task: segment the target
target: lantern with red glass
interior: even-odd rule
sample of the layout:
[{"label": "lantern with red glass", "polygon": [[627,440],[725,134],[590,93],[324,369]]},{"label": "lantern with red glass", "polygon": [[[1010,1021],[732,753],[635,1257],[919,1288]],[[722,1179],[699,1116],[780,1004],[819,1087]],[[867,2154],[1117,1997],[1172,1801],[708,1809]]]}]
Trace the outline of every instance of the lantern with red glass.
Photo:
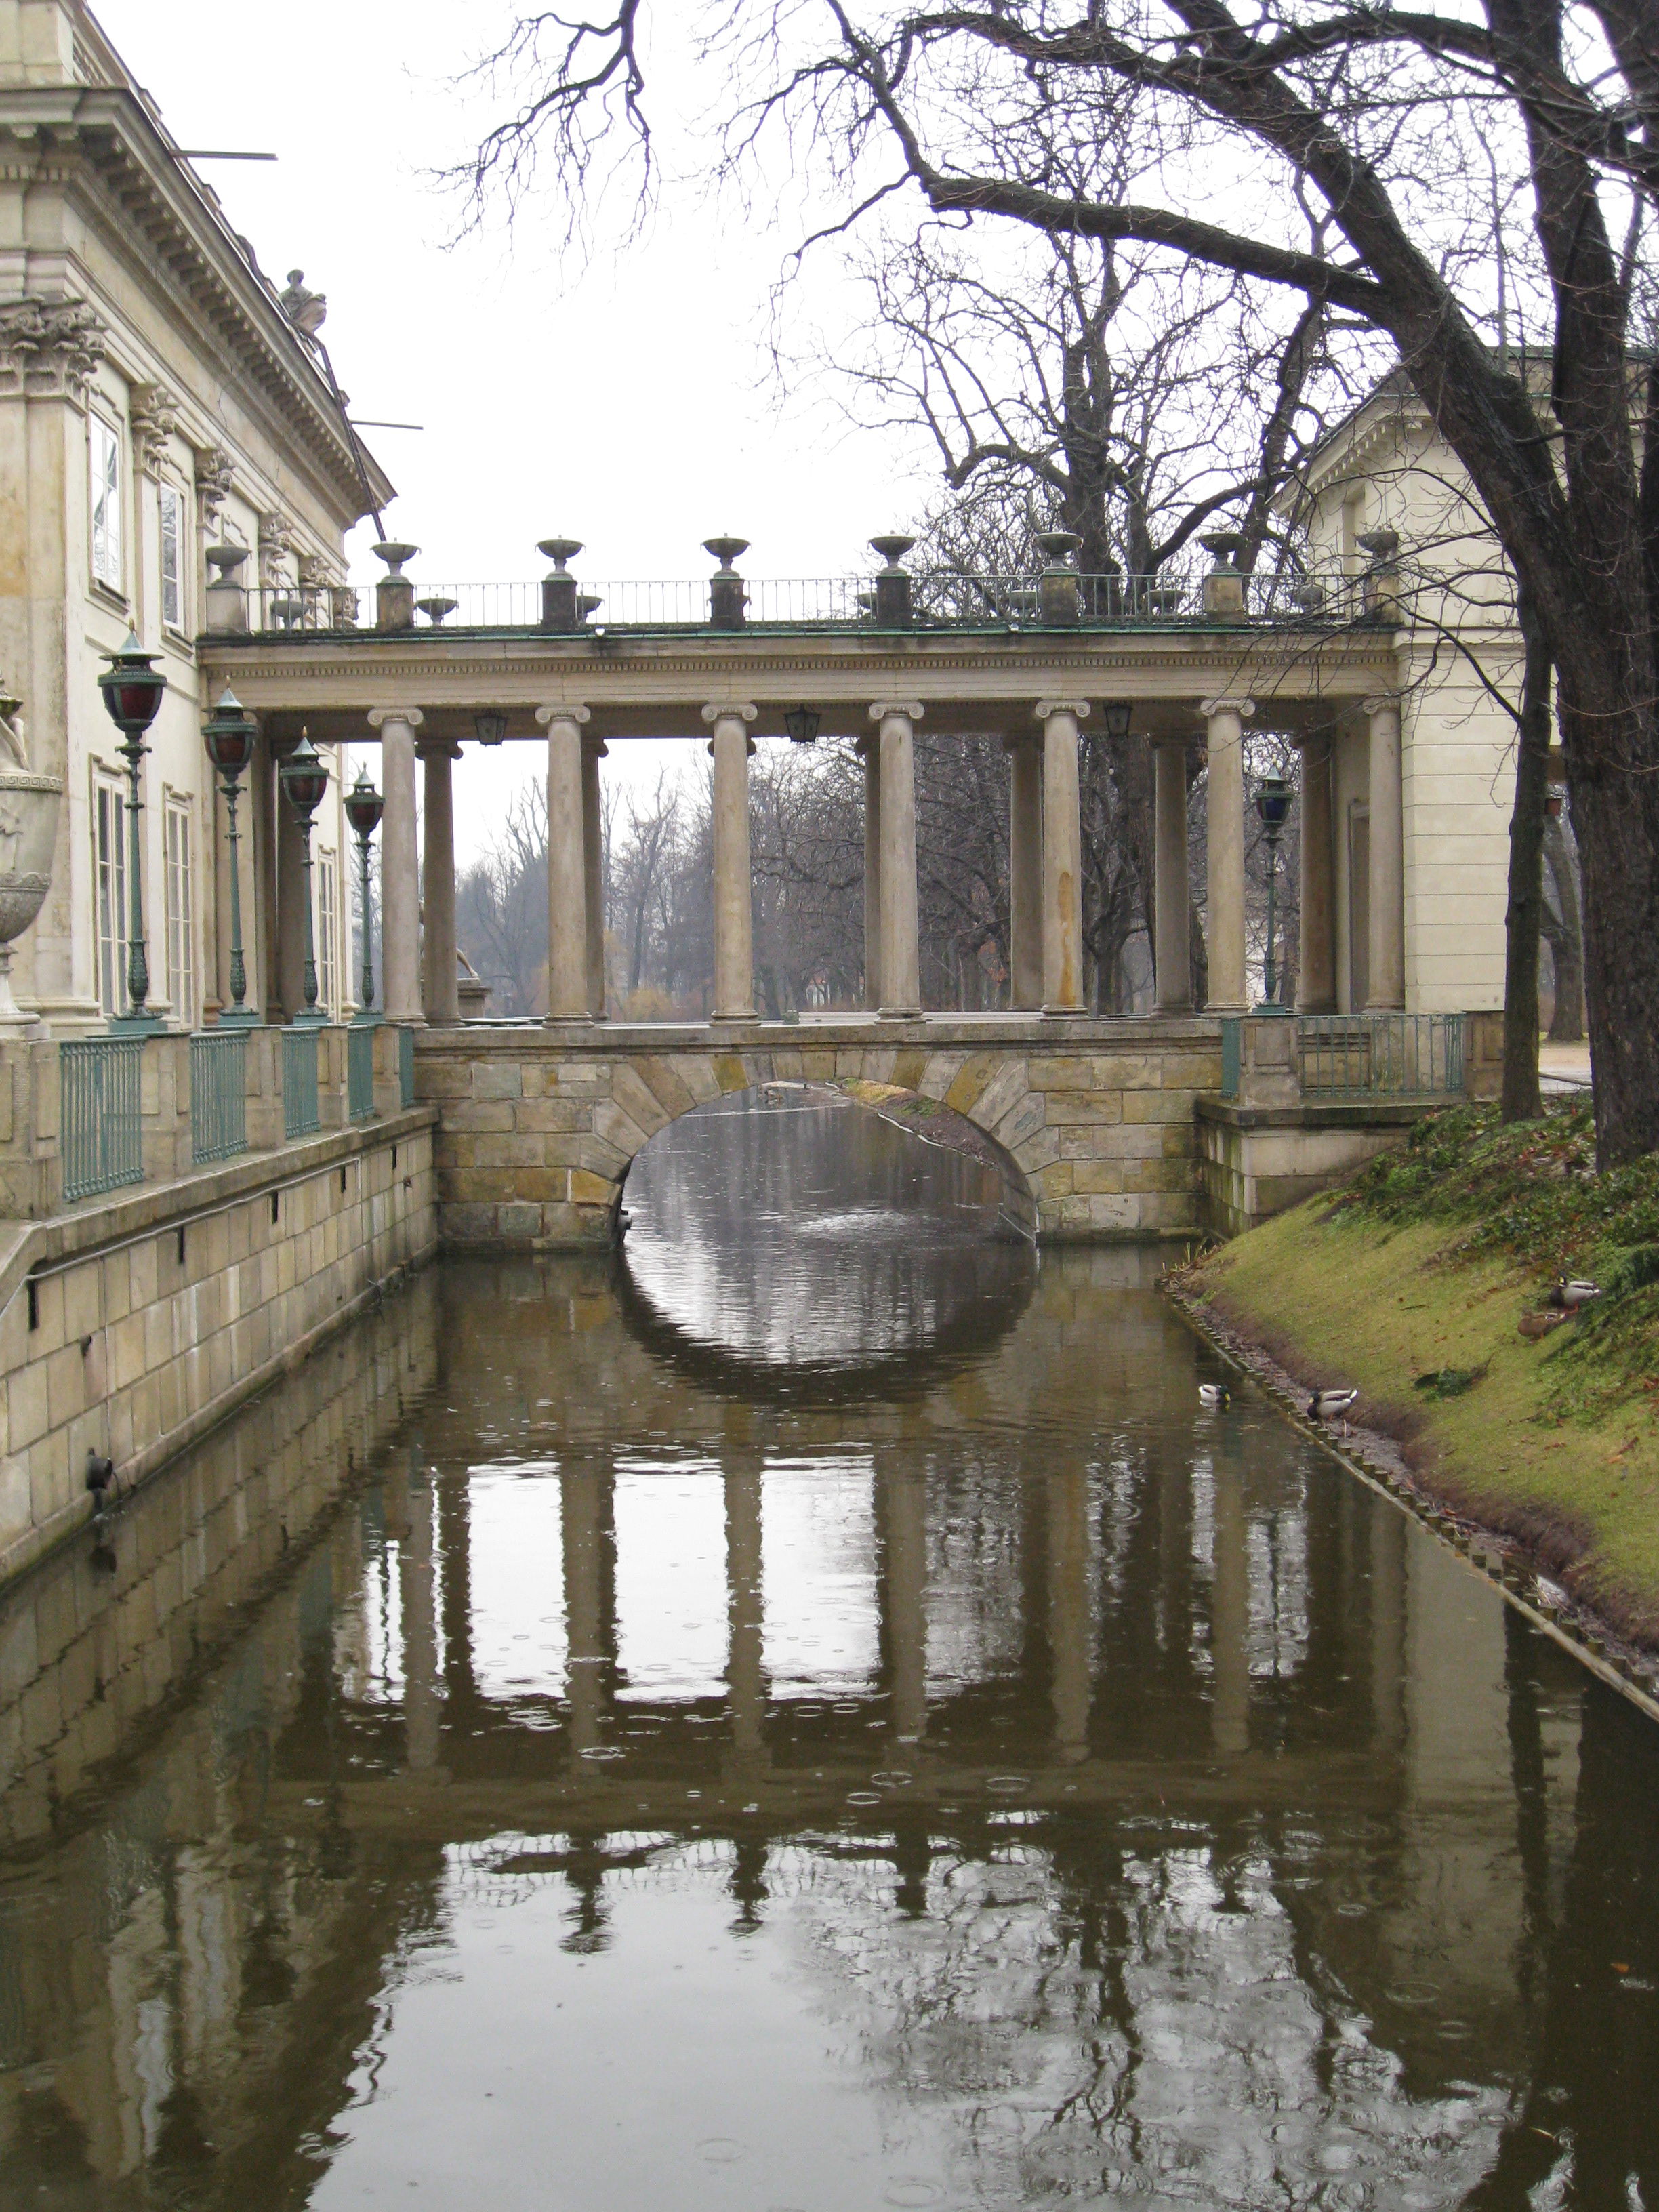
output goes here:
[{"label": "lantern with red glass", "polygon": [[238,805],[240,777],[252,759],[258,735],[257,722],[246,714],[231,690],[226,689],[204,726],[204,740],[209,757],[220,776],[228,813],[231,921],[229,976],[233,1004],[219,1016],[220,1026],[252,1026],[259,1022],[258,1010],[245,1006],[246,986],[240,903]]},{"label": "lantern with red glass", "polygon": [[356,1021],[363,1024],[378,1023],[381,1018],[374,1005],[375,986],[373,963],[370,841],[383,816],[384,798],[369,781],[364,768],[344,800],[346,817],[359,845],[362,890],[363,967],[362,980],[362,1002]]},{"label": "lantern with red glass", "polygon": [[131,890],[130,943],[127,979],[128,1012],[112,1019],[112,1026],[125,1031],[150,1031],[162,1027],[160,1018],[147,1010],[149,976],[143,920],[139,815],[142,810],[141,766],[148,749],[143,741],[156,714],[166,688],[166,678],[153,665],[154,657],[143,652],[135,633],[130,630],[121,649],[103,656],[111,665],[97,679],[108,713],[122,733],[120,750],[128,769],[129,877]]},{"label": "lantern with red glass", "polygon": [[318,1025],[328,1022],[327,1010],[319,1008],[313,915],[311,836],[313,818],[327,790],[330,772],[302,728],[299,738],[281,763],[278,775],[301,832],[305,890],[304,1007],[293,1016],[294,1025]]}]

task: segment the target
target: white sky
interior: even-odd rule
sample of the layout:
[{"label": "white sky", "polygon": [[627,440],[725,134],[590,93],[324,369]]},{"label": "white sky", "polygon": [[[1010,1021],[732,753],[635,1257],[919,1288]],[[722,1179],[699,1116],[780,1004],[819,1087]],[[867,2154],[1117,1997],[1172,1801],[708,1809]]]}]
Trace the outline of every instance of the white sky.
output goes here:
[{"label": "white sky", "polygon": [[[482,90],[452,84],[511,11],[499,0],[93,0],[95,14],[183,145],[275,151],[277,164],[203,164],[230,216],[279,285],[295,265],[330,301],[325,339],[355,415],[423,424],[423,434],[367,434],[399,489],[386,526],[423,549],[410,573],[428,583],[534,578],[546,568],[535,541],[563,533],[586,541],[575,570],[596,579],[703,576],[712,566],[700,541],[728,532],[751,539],[750,575],[836,575],[872,564],[864,541],[915,517],[928,492],[928,456],[879,435],[854,436],[830,407],[809,397],[780,406],[764,378],[768,296],[791,239],[689,191],[666,193],[647,240],[619,256],[604,228],[590,261],[559,255],[560,212],[547,198],[526,205],[510,241],[502,228],[447,252],[455,210],[423,173],[466,149],[498,110]],[[538,770],[535,748],[514,744],[492,756],[470,750],[456,775],[458,856],[488,839],[510,789]],[[690,171],[696,154],[682,126],[694,96],[684,55],[653,58],[653,113],[671,164]],[[828,258],[793,295],[791,328],[834,330],[851,319]],[[653,776],[663,747],[613,747],[606,775]],[[367,525],[353,538],[354,572],[375,575]]]}]

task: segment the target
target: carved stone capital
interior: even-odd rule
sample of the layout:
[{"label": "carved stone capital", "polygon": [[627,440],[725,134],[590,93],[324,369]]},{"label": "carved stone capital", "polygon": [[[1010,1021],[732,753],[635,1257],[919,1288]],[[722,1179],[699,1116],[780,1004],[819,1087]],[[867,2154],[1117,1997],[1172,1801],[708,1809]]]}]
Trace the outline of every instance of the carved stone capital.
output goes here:
[{"label": "carved stone capital", "polygon": [[179,404],[178,398],[160,383],[141,382],[131,387],[129,416],[137,463],[141,471],[154,476],[157,472],[169,439],[177,428]]},{"label": "carved stone capital", "polygon": [[343,586],[344,579],[336,563],[322,556],[311,554],[301,554],[295,560],[296,580],[303,588],[322,590],[335,590]]},{"label": "carved stone capital", "polygon": [[701,712],[705,723],[712,726],[725,719],[739,719],[746,723],[757,719],[757,707],[752,702],[715,702],[704,705]]},{"label": "carved stone capital", "polygon": [[872,720],[880,723],[890,716],[903,716],[914,724],[922,719],[926,710],[924,703],[918,701],[878,701],[869,707],[868,713]]},{"label": "carved stone capital", "polygon": [[388,722],[401,723],[412,729],[418,729],[424,722],[423,711],[417,707],[383,707],[368,709],[367,719],[371,727],[379,732]]},{"label": "carved stone capital", "polygon": [[86,301],[31,297],[0,304],[0,391],[32,396],[68,398],[79,403],[106,352],[106,327]]},{"label": "carved stone capital", "polygon": [[1060,713],[1067,713],[1079,720],[1086,718],[1091,711],[1088,701],[1061,699],[1044,699],[1036,703],[1036,712],[1037,718],[1045,722],[1051,717]]},{"label": "carved stone capital", "polygon": [[293,550],[295,526],[290,518],[280,510],[273,510],[260,515],[258,528],[259,565],[262,581],[267,585],[275,585],[284,580],[281,574],[281,564]]},{"label": "carved stone capital", "polygon": [[535,709],[535,719],[540,724],[547,727],[556,721],[568,721],[580,726],[591,719],[591,709],[585,704],[544,704]]},{"label": "carved stone capital", "polygon": [[210,528],[216,521],[220,512],[234,487],[234,464],[230,455],[216,446],[193,447],[197,489],[204,524]]},{"label": "carved stone capital", "polygon": [[1398,695],[1377,695],[1364,698],[1361,702],[1362,709],[1369,719],[1373,720],[1386,714],[1392,714],[1397,720],[1401,714],[1401,702]]},{"label": "carved stone capital", "polygon": [[1225,712],[1236,714],[1241,721],[1253,719],[1256,712],[1256,703],[1253,698],[1221,696],[1200,702],[1200,712],[1207,721]]}]

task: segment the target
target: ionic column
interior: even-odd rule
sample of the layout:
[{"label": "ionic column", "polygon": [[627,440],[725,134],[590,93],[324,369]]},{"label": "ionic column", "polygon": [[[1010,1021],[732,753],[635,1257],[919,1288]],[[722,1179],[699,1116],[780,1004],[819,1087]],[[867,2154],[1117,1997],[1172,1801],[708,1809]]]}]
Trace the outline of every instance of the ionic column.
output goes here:
[{"label": "ionic column", "polygon": [[460,1018],[459,1011],[452,761],[459,756],[459,748],[447,738],[424,741],[417,749],[424,769],[423,863],[421,881],[422,928],[422,998],[425,1017],[428,1025],[455,1025]]},{"label": "ionic column", "polygon": [[725,1474],[728,1616],[727,1685],[734,1750],[749,1770],[765,1747],[764,1608],[762,1528],[762,1475],[759,1462],[746,1455],[734,1455]]},{"label": "ionic column", "polygon": [[1191,911],[1188,860],[1185,742],[1153,744],[1154,807],[1154,1006],[1158,1013],[1181,1014],[1192,1012]]},{"label": "ionic column", "polygon": [[880,1013],[884,1018],[913,1018],[920,1014],[918,900],[914,770],[914,726],[925,712],[921,702],[872,702],[869,717],[878,725],[879,777]]},{"label": "ionic column", "polygon": [[614,1616],[615,1535],[614,1474],[607,1468],[567,1470],[561,1484],[562,1539],[567,1638],[567,1699],[572,1752],[579,1754],[599,1746],[609,1710],[617,1658]]},{"label": "ionic column", "polygon": [[584,704],[538,707],[536,718],[547,728],[548,896],[549,899],[548,1023],[583,1019],[588,1013],[586,900],[583,798],[582,728],[591,712]]},{"label": "ionic column", "polygon": [[877,1012],[881,1004],[880,970],[881,924],[881,794],[879,739],[873,735],[859,739],[856,748],[864,767],[864,927],[865,1007],[869,1012]]},{"label": "ionic column", "polygon": [[603,1020],[606,1015],[606,993],[603,864],[603,823],[599,761],[608,753],[604,741],[588,737],[582,745],[582,817],[584,854],[585,921],[586,949],[586,1006],[592,1019]]},{"label": "ionic column", "polygon": [[1213,1468],[1214,1494],[1211,1632],[1212,1741],[1219,1753],[1239,1755],[1249,1749],[1250,1678],[1249,1639],[1250,1605],[1248,1518],[1238,1465],[1219,1456]]},{"label": "ionic column", "polygon": [[747,761],[753,748],[746,727],[758,712],[754,703],[710,704],[702,709],[705,722],[712,726],[710,749],[714,762],[714,1020],[752,1020],[757,1018],[753,999],[752,902]]},{"label": "ionic column", "polygon": [[368,720],[380,733],[383,798],[381,890],[385,1013],[388,1022],[419,1025],[423,1020],[420,995],[419,903],[415,756],[415,733],[425,719],[420,708],[371,709]]},{"label": "ionic column", "polygon": [[1006,742],[1010,764],[1010,1007],[1034,1010],[1042,1004],[1043,990],[1042,763],[1035,738],[1018,738]]},{"label": "ionic column", "polygon": [[1244,793],[1243,723],[1255,714],[1254,700],[1219,698],[1204,701],[1200,708],[1206,720],[1208,766],[1206,814],[1207,878],[1206,923],[1210,1012],[1237,1013],[1247,1011],[1243,842]]},{"label": "ionic column", "polygon": [[1369,996],[1365,1012],[1401,1011],[1404,1006],[1403,820],[1401,709],[1397,697],[1378,696],[1363,702],[1369,724]]},{"label": "ionic column", "polygon": [[1081,1015],[1087,1011],[1083,999],[1082,869],[1079,777],[1079,723],[1090,711],[1086,701],[1041,701],[1036,711],[1044,726],[1042,763],[1042,1012],[1048,1016]]},{"label": "ionic column", "polygon": [[413,1771],[430,1771],[437,1763],[443,1700],[438,1660],[433,1491],[418,1442],[411,1447],[406,1480],[410,1523],[399,1551],[399,1609],[404,1651],[404,1711],[406,1762]]},{"label": "ionic column", "polygon": [[275,810],[276,834],[276,1001],[283,1018],[290,1022],[305,1009],[304,979],[306,891],[302,834],[292,805],[283,789],[278,775]]},{"label": "ionic column", "polygon": [[1296,1003],[1297,1012],[1317,1015],[1336,1011],[1334,848],[1333,746],[1329,732],[1312,734],[1301,745],[1302,781],[1299,846],[1300,856],[1299,936]]},{"label": "ionic column", "polygon": [[884,1524],[880,1593],[893,1726],[899,1743],[921,1743],[927,1731],[927,1475],[922,1472],[890,1477],[878,1495]]}]

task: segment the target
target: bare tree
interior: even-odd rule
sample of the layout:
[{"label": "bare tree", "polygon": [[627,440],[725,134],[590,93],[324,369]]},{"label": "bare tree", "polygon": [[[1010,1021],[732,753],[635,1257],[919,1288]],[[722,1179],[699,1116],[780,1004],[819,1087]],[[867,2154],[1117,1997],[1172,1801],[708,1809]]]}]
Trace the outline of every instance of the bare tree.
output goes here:
[{"label": "bare tree", "polygon": [[[1484,0],[1479,11],[1354,6],[1346,0],[1257,0],[1246,15],[1223,0],[975,0],[924,7],[827,0],[821,20],[780,0],[721,0],[710,19],[728,64],[729,163],[740,166],[769,130],[786,134],[840,229],[914,187],[933,214],[1015,223],[1049,236],[1133,241],[1301,298],[1387,340],[1470,478],[1526,592],[1557,672],[1559,715],[1585,890],[1586,981],[1600,1156],[1609,1164],[1659,1147],[1659,356],[1650,343],[1652,296],[1639,246],[1659,194],[1659,51],[1650,0]],[[471,165],[477,189],[538,143],[550,144],[574,205],[592,185],[592,154],[617,107],[639,149],[643,86],[636,41],[643,0],[620,0],[617,15],[543,62],[525,58],[526,97]],[[1543,404],[1489,340],[1510,233],[1529,222],[1546,279],[1528,312],[1547,336],[1554,369]],[[1145,105],[1158,149],[1118,191],[1078,192],[1053,149],[1069,132],[1092,144],[1101,109],[1131,94]],[[1231,222],[1204,216],[1223,168],[1233,178]],[[1310,211],[1329,250],[1310,249]]]},{"label": "bare tree", "polygon": [[526,1014],[545,1011],[548,947],[547,824],[545,785],[537,777],[520,788],[509,802],[501,831],[475,864],[461,874],[457,885],[457,928],[459,939],[480,977],[490,984],[503,1013]]}]

